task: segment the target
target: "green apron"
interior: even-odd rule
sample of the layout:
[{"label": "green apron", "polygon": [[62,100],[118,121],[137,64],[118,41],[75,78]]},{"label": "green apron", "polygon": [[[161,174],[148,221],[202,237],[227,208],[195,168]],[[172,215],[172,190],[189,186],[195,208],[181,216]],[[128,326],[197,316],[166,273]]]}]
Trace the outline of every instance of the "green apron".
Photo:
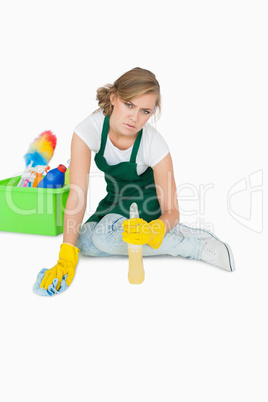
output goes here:
[{"label": "green apron", "polygon": [[104,157],[104,152],[107,140],[109,127],[110,116],[105,116],[101,138],[101,146],[99,151],[95,156],[94,160],[98,168],[105,173],[105,177],[107,194],[105,198],[100,201],[96,211],[86,222],[92,221],[99,222],[103,217],[109,213],[114,213],[122,215],[129,219],[129,214],[130,206],[133,202],[137,203],[139,213],[139,217],[149,222],[160,217],[161,210],[156,191],[153,172],[153,168],[149,167],[140,175],[137,174],[137,166],[136,159],[142,135],[143,129],[140,130],[133,146],[131,157],[129,162],[122,162],[115,165],[109,165]]}]

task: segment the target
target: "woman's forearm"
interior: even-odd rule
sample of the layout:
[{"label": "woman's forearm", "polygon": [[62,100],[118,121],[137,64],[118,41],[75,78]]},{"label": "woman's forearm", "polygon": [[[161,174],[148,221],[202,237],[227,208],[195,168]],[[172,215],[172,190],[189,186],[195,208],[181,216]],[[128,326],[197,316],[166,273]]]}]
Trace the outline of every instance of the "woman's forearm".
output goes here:
[{"label": "woman's forearm", "polygon": [[82,197],[74,191],[70,191],[67,201],[65,210],[64,219],[64,224],[63,243],[69,243],[75,246],[78,238],[79,233],[85,212],[86,206],[86,197]]},{"label": "woman's forearm", "polygon": [[166,229],[166,233],[170,231],[172,228],[178,224],[180,219],[180,215],[178,211],[176,210],[171,210],[173,211],[163,213],[159,218],[160,219],[164,222]]}]

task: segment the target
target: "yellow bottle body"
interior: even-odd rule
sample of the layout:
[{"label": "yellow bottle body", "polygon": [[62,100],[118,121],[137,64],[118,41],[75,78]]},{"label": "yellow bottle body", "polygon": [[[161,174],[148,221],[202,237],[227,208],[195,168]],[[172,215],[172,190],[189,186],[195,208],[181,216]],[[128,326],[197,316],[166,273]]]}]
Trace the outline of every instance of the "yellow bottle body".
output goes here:
[{"label": "yellow bottle body", "polygon": [[144,281],[145,277],[145,273],[143,265],[142,250],[142,246],[129,245],[128,249],[129,257],[129,266],[128,279],[131,284],[140,284]]},{"label": "yellow bottle body", "polygon": [[65,180],[64,185],[69,185],[70,183],[70,172],[69,168],[68,168],[65,173]]}]

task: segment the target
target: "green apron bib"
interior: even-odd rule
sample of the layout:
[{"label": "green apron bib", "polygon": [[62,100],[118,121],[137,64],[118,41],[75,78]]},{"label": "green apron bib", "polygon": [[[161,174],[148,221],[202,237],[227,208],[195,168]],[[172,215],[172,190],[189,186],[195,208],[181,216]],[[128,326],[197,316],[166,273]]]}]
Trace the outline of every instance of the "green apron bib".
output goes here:
[{"label": "green apron bib", "polygon": [[109,165],[104,157],[104,152],[107,140],[109,127],[110,116],[106,116],[103,125],[101,139],[101,146],[99,151],[95,156],[94,160],[98,168],[105,173],[105,180],[107,184],[106,188],[107,196],[99,202],[96,212],[85,222],[93,221],[98,223],[103,217],[109,213],[114,213],[122,215],[128,218],[129,214],[130,206],[133,202],[137,203],[139,213],[139,217],[149,222],[160,217],[161,210],[156,191],[153,172],[153,168],[149,167],[140,175],[137,174],[137,166],[136,159],[142,135],[143,129],[140,130],[133,146],[131,157],[129,162],[122,162],[115,165]]}]

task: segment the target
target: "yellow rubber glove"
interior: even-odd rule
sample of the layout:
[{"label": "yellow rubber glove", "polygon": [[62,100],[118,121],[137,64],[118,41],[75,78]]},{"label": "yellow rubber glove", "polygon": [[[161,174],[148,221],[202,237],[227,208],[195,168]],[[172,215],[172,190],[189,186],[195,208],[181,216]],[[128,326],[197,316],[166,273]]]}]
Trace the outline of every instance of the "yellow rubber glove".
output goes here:
[{"label": "yellow rubber glove", "polygon": [[56,265],[52,268],[46,271],[43,279],[40,285],[40,288],[44,287],[47,290],[50,284],[52,284],[54,279],[58,277],[58,282],[56,288],[58,291],[61,285],[62,277],[67,273],[66,283],[68,287],[71,283],[75,274],[75,270],[78,260],[78,254],[80,250],[76,247],[71,244],[67,243],[62,243],[60,247],[59,259]]},{"label": "yellow rubber glove", "polygon": [[165,233],[166,229],[163,221],[159,219],[154,220],[148,223],[144,220],[140,218],[133,218],[124,221],[121,226],[125,229],[122,234],[123,240],[127,243],[138,245],[148,244],[150,246],[155,249],[159,248],[163,240]]}]

